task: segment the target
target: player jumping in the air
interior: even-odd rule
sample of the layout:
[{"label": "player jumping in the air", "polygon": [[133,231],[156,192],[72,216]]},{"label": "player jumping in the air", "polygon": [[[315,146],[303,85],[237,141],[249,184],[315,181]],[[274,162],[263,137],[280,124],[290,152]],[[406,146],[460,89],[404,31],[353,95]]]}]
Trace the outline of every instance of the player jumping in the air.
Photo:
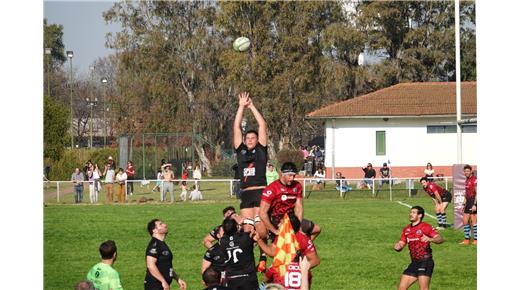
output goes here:
[{"label": "player jumping in the air", "polygon": [[411,208],[409,216],[410,224],[403,229],[400,240],[394,245],[394,249],[399,252],[408,244],[411,260],[411,264],[404,271],[401,277],[398,289],[401,290],[407,289],[418,280],[419,282],[419,287],[421,290],[428,289],[433,271],[434,267],[434,262],[432,256],[432,251],[430,247],[430,242],[440,244],[444,242],[444,238],[430,225],[422,221],[424,216],[424,209],[418,205]]}]

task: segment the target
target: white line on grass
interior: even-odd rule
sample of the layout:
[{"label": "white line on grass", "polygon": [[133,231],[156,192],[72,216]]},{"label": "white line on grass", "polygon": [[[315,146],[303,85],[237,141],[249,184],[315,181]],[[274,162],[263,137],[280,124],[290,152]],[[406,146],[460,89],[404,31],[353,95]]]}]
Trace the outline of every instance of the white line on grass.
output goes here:
[{"label": "white line on grass", "polygon": [[[413,207],[412,206],[406,203],[399,201],[396,202],[398,203],[409,208]],[[425,215],[435,220],[437,220],[437,218],[435,216],[431,215],[426,212],[425,211]]]}]

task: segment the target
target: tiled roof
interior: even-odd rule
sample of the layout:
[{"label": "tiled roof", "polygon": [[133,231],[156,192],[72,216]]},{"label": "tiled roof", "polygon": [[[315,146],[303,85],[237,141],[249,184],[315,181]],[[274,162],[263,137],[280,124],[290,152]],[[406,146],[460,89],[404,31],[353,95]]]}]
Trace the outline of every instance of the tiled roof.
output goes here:
[{"label": "tiled roof", "polygon": [[[337,117],[341,118],[356,117],[428,116],[449,115],[456,115],[456,82],[425,82],[423,83],[402,83],[364,95],[329,105],[307,114],[307,118],[330,118]],[[462,115],[477,115],[476,82],[461,82],[461,87]]]}]

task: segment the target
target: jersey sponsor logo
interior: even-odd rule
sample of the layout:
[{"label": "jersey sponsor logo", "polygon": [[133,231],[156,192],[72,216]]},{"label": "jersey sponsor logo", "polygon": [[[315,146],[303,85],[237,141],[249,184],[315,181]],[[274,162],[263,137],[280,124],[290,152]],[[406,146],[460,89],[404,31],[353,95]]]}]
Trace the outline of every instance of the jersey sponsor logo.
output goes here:
[{"label": "jersey sponsor logo", "polygon": [[166,250],[162,252],[162,255],[167,256],[170,254],[169,251]]},{"label": "jersey sponsor logo", "polygon": [[234,247],[234,242],[232,241],[230,241],[229,245],[231,246],[229,247]]},{"label": "jersey sponsor logo", "polygon": [[248,152],[245,150],[241,150],[240,154],[241,153],[243,155],[244,155]]},{"label": "jersey sponsor logo", "polygon": [[285,194],[281,196],[281,200],[283,201],[287,200],[287,194],[286,196]]},{"label": "jersey sponsor logo", "polygon": [[297,192],[297,188],[295,188],[297,187],[293,188],[293,192],[296,193]]},{"label": "jersey sponsor logo", "polygon": [[417,230],[416,233],[417,235],[421,235],[422,233],[422,231],[421,230]]},{"label": "jersey sponsor logo", "polygon": [[151,248],[149,252],[152,254],[157,254],[157,249],[156,248],[152,248],[152,250]]},{"label": "jersey sponsor logo", "polygon": [[243,172],[243,176],[246,177],[251,176],[255,176],[255,168],[253,167],[249,168],[244,168]]}]

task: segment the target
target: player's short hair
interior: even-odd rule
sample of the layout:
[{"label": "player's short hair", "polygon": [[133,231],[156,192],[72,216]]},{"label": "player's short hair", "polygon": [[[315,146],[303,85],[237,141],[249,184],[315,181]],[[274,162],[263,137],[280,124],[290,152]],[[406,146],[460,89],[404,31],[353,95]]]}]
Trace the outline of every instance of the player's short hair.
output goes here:
[{"label": "player's short hair", "polygon": [[153,219],[148,223],[147,227],[148,231],[151,237],[153,235],[153,231],[156,227],[156,222],[161,220],[158,219]]},{"label": "player's short hair", "polygon": [[229,217],[223,220],[222,227],[225,235],[231,236],[238,231],[238,225],[234,218],[230,218]]},{"label": "player's short hair", "polygon": [[76,290],[95,290],[93,283],[90,281],[84,280],[86,281],[81,281],[76,284],[74,288]]},{"label": "player's short hair", "polygon": [[428,177],[425,176],[421,178],[420,181],[421,183],[423,180],[428,182]]},{"label": "player's short hair", "polygon": [[293,213],[290,213],[289,216],[290,222],[295,233],[299,231],[300,229],[301,223],[297,216]]},{"label": "player's short hair", "polygon": [[203,280],[206,285],[206,286],[210,286],[219,284],[221,279],[221,275],[220,271],[216,271],[213,267],[209,267],[204,271],[202,276]]},{"label": "player's short hair", "polygon": [[236,212],[235,208],[233,206],[229,206],[225,208],[224,208],[222,212],[223,214],[224,215],[227,211],[232,210],[234,212]]},{"label": "player's short hair", "polygon": [[411,210],[416,209],[417,211],[417,213],[421,215],[421,220],[420,218],[421,222],[423,220],[425,211],[424,210],[421,206],[413,206],[411,209]]},{"label": "player's short hair", "polygon": [[268,283],[270,284],[266,284],[264,289],[267,290],[283,290],[285,289],[282,285],[273,283]]},{"label": "player's short hair", "polygon": [[103,259],[112,259],[117,251],[117,248],[115,242],[112,240],[108,240],[100,244],[99,251],[102,258]]},{"label": "player's short hair", "polygon": [[292,162],[286,162],[282,164],[281,169],[282,174],[297,174],[298,172],[296,165]]},{"label": "player's short hair", "polygon": [[472,170],[472,167],[468,164],[467,163],[464,167],[464,171],[466,169]]},{"label": "player's short hair", "polygon": [[251,129],[247,131],[246,130],[245,136],[251,133],[255,134],[257,137],[258,139],[259,134],[257,130]]}]

